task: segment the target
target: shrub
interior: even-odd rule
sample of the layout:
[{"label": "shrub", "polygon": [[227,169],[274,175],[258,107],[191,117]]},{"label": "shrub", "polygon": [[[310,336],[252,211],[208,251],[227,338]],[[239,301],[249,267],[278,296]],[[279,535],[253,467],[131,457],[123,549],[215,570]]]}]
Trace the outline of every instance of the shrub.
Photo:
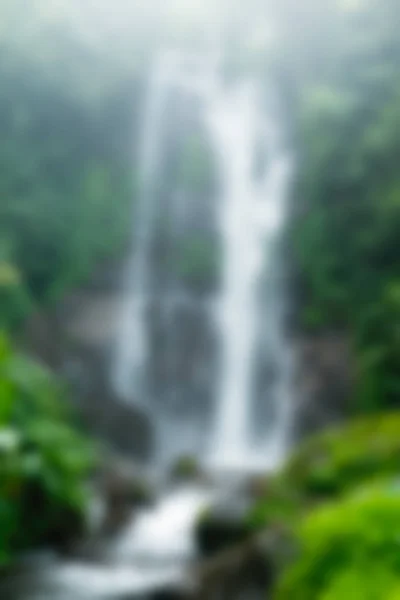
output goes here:
[{"label": "shrub", "polygon": [[179,480],[194,479],[198,478],[201,474],[201,470],[196,458],[191,456],[183,456],[178,458],[178,459],[172,467],[171,474],[172,478]]},{"label": "shrub", "polygon": [[400,498],[398,481],[395,485],[387,484],[364,489],[334,504],[322,507],[304,518],[296,529],[296,535],[299,545],[298,560],[288,568],[277,587],[275,598],[279,600],[295,598],[299,600],[340,600],[344,598],[351,598],[355,600],[385,600],[398,592],[400,577]]},{"label": "shrub", "polygon": [[16,327],[28,313],[31,307],[31,301],[28,292],[21,279],[20,273],[13,265],[8,262],[0,260],[0,328],[7,328],[12,329]]},{"label": "shrub", "polygon": [[341,428],[333,429],[317,436],[304,444],[288,463],[285,472],[286,477],[296,487],[304,493],[311,496],[338,496],[359,483],[377,475],[389,475],[397,473],[400,465],[400,413],[395,412],[382,415],[378,415],[359,419]]},{"label": "shrub", "polygon": [[294,453],[281,473],[271,479],[266,495],[256,507],[251,517],[257,527],[282,519],[287,523],[290,519],[297,520],[299,513],[323,501],[340,497],[358,485],[375,477],[392,476],[399,472],[400,462],[400,413],[394,412],[388,414],[361,418],[347,425],[326,431],[308,440]]},{"label": "shrub", "polygon": [[94,451],[89,442],[70,425],[67,411],[61,400],[62,390],[49,373],[28,359],[13,352],[6,338],[2,336],[0,340],[0,565],[8,562],[21,551],[45,544],[64,544],[83,527],[86,495],[86,478],[94,463]]}]

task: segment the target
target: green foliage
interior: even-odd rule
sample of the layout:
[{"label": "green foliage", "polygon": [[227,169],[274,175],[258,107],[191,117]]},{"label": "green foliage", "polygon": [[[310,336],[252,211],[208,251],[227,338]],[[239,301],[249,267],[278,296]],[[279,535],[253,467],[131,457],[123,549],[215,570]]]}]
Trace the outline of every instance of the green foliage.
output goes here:
[{"label": "green foliage", "polygon": [[[26,316],[31,304],[50,300],[69,286],[84,279],[101,260],[121,250],[128,234],[131,199],[130,176],[125,157],[128,108],[124,103],[126,81],[118,70],[103,62],[103,75],[98,72],[100,57],[86,47],[78,35],[73,36],[68,19],[57,21],[56,15],[40,1],[32,2],[21,11],[21,4],[5,0],[0,7],[0,52],[0,127],[2,132],[0,154],[0,298],[1,326],[11,329]],[[18,274],[14,281],[3,281],[6,268]]]},{"label": "green foliage", "polygon": [[351,331],[358,367],[354,409],[363,412],[398,405],[400,386],[400,318],[398,300],[400,269],[398,258],[398,233],[400,226],[400,181],[398,167],[400,148],[400,81],[398,70],[400,47],[397,24],[400,17],[399,5],[391,0],[365,0],[361,2],[339,2],[329,0],[319,5],[307,0],[292,21],[294,8],[291,0],[284,0],[281,9],[282,29],[281,66],[296,89],[298,130],[302,153],[297,190],[298,203],[291,227],[294,254],[297,260],[304,300],[303,323],[306,328],[315,329],[346,327]]},{"label": "green foliage", "polygon": [[397,473],[400,462],[400,413],[390,413],[385,415],[361,419],[341,428],[320,434],[304,444],[289,462],[285,470],[285,476],[295,488],[310,496],[338,496],[350,488],[365,480],[377,475],[393,475]]},{"label": "green foliage", "polygon": [[283,470],[271,479],[264,498],[257,506],[252,516],[253,521],[257,527],[278,521],[286,523],[296,521],[301,513],[324,501],[341,497],[354,487],[377,477],[394,476],[399,472],[400,456],[400,413],[390,413],[385,415],[359,419],[343,427],[326,431],[305,442],[292,456]]},{"label": "green foliage", "polygon": [[198,478],[200,476],[201,472],[200,466],[196,458],[191,456],[181,456],[172,467],[171,471],[171,475],[173,479],[182,480],[189,480]]},{"label": "green foliage", "polygon": [[281,533],[274,560],[280,573],[274,597],[278,600],[295,598],[301,600],[340,600],[345,597],[366,600],[384,600],[399,593],[400,571],[399,551],[400,529],[400,412],[360,418],[346,425],[323,432],[306,441],[295,451],[282,471],[271,477],[263,497],[252,513],[250,521],[255,530],[267,527],[272,531],[278,529]]},{"label": "green foliage", "polygon": [[83,526],[86,497],[85,481],[94,463],[94,450],[90,443],[68,424],[69,418],[66,408],[61,401],[62,389],[48,372],[26,358],[13,352],[6,338],[1,335],[0,340],[0,565],[7,563],[19,552],[44,544],[63,544],[72,536],[77,535]]},{"label": "green foliage", "polygon": [[31,303],[29,295],[22,281],[18,270],[12,265],[6,262],[0,262],[0,330],[7,328],[15,328],[21,320],[28,314],[31,307]]},{"label": "green foliage", "polygon": [[398,481],[393,483],[364,489],[335,504],[325,506],[313,512],[300,522],[296,530],[296,535],[299,545],[299,557],[295,564],[289,568],[282,578],[274,597],[278,600],[293,598],[308,600],[339,600],[346,598],[365,600],[385,600],[399,590],[400,572],[399,547],[400,531],[400,498]]},{"label": "green foliage", "polygon": [[279,575],[273,599],[280,600],[295,598],[301,600],[339,600],[346,598],[365,600],[384,600],[397,597],[400,589],[400,562],[399,558],[400,522],[400,413],[391,413],[379,416],[359,418],[350,424],[321,433],[303,443],[293,454],[282,471],[271,477],[264,493],[264,498],[258,503],[251,516],[250,522],[256,529],[268,527],[272,531],[279,531],[279,541],[273,558]]}]

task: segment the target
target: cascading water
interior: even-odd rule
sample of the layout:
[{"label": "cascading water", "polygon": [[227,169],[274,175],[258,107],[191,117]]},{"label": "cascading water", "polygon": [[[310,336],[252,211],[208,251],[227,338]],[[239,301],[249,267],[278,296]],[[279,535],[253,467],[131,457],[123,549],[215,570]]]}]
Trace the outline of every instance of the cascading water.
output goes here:
[{"label": "cascading water", "polygon": [[155,186],[154,175],[157,171],[162,137],[164,129],[163,124],[165,117],[165,81],[168,76],[168,63],[158,63],[151,73],[144,109],[145,121],[139,159],[139,200],[137,209],[134,213],[134,219],[139,225],[135,230],[135,241],[124,279],[124,302],[120,339],[115,364],[115,385],[123,399],[141,398],[144,393],[143,386],[143,371],[146,359],[148,343],[145,327],[145,312],[148,290],[150,244],[154,219],[155,203]]},{"label": "cascading water", "polygon": [[[206,458],[200,461],[205,469],[243,474],[259,469],[265,471],[278,465],[287,449],[291,418],[292,357],[285,329],[287,303],[280,242],[286,211],[291,168],[290,156],[286,150],[274,99],[263,97],[261,86],[255,78],[227,82],[217,61],[174,53],[162,56],[153,76],[158,83],[151,91],[159,97],[150,99],[145,126],[152,150],[145,145],[143,187],[140,202],[153,205],[140,211],[137,228],[146,231],[137,240],[137,260],[145,268],[128,271],[128,286],[132,292],[127,301],[120,343],[124,362],[118,365],[124,383],[131,381],[140,369],[142,398],[155,427],[159,445],[156,460],[186,452]],[[193,550],[191,536],[196,516],[217,494],[203,489],[184,488],[161,499],[158,505],[132,523],[117,544],[114,555],[136,557],[158,573],[159,565],[190,556]],[[199,290],[173,271],[159,267],[159,255],[152,248],[157,248],[158,236],[164,237],[163,252],[169,253],[174,246],[164,229],[158,229],[156,213],[169,214],[169,227],[175,240],[200,234],[211,243],[217,238],[219,277],[216,285]],[[177,129],[189,136],[194,123],[202,131],[215,176],[214,186],[199,197],[187,194],[180,175],[173,181],[172,193],[165,190],[155,194],[154,179],[163,179],[173,163],[167,160],[171,154],[183,155]],[[140,364],[131,358],[129,350],[136,335],[145,337],[149,351]],[[143,292],[153,319],[135,311],[135,296]],[[178,122],[168,110],[174,104],[180,109]],[[172,127],[172,135],[159,120],[162,113]],[[124,390],[134,396],[138,389],[135,383]],[[197,379],[199,370],[207,385],[202,387]],[[210,342],[204,334],[209,329],[215,333]],[[195,215],[196,229],[185,217]],[[195,369],[186,368],[191,354]],[[154,330],[161,334],[154,345]],[[203,348],[196,353],[196,343]]]},{"label": "cascading water", "polygon": [[[216,419],[212,449],[212,462],[221,466],[242,469],[275,467],[284,455],[290,419],[290,349],[284,335],[284,297],[277,277],[277,244],[287,208],[288,184],[290,172],[290,159],[282,147],[277,122],[268,122],[257,81],[248,80],[234,83],[227,90],[222,82],[210,101],[208,122],[221,173],[220,223],[223,242],[223,278],[218,311],[223,359],[216,397]],[[254,386],[260,355],[259,348],[263,338],[269,341],[275,359],[277,375],[274,390],[269,386],[257,391],[263,403],[269,405],[272,422],[264,422],[264,438],[257,442],[251,423],[258,418],[254,402]],[[262,286],[267,288],[267,295],[262,294]]]},{"label": "cascading water", "polygon": [[[209,457],[208,464],[218,468],[241,469],[273,467],[284,455],[290,420],[291,355],[284,329],[286,296],[281,280],[282,269],[279,251],[280,234],[285,218],[290,177],[290,158],[284,146],[278,112],[271,98],[264,98],[257,78],[245,78],[227,82],[215,57],[185,55],[178,52],[169,52],[161,55],[152,72],[145,112],[141,159],[141,186],[135,218],[135,244],[125,283],[124,311],[115,364],[117,388],[125,399],[139,403],[149,414],[156,431],[158,457],[200,453]],[[199,237],[205,247],[214,244],[220,275],[218,285],[201,291],[176,273],[165,258],[182,257],[187,251],[185,242]],[[215,174],[215,185],[200,197],[185,189],[180,162],[188,149],[184,142],[200,130]],[[266,377],[264,372],[274,370],[274,377]],[[171,181],[160,188],[157,182]]]},{"label": "cascading water", "polygon": [[200,289],[185,271],[192,247],[198,252],[215,243],[213,197],[201,201],[193,191],[190,170],[194,166],[183,164],[192,144],[200,139],[205,128],[202,119],[207,92],[213,85],[215,71],[212,60],[171,51],[165,53],[157,60],[150,79],[139,160],[141,171],[138,202],[134,214],[134,241],[132,254],[124,278],[124,293],[121,325],[115,358],[114,378],[117,391],[124,401],[138,403],[149,416],[156,431],[157,459],[198,451],[202,444],[201,425],[206,419],[206,405],[211,405],[214,388],[212,358],[214,352],[213,293],[211,289]]}]

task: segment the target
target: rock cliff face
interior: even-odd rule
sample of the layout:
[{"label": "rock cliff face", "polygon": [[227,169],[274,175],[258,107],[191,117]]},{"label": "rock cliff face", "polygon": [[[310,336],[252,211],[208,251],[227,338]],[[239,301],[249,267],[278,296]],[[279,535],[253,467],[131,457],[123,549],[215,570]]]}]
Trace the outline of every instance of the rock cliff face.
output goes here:
[{"label": "rock cliff face", "polygon": [[[150,456],[152,449],[152,435],[151,426],[146,417],[134,406],[125,404],[116,394],[111,383],[111,368],[116,334],[120,316],[122,292],[122,263],[114,263],[101,268],[88,284],[71,292],[55,307],[33,317],[27,325],[26,343],[29,351],[66,379],[73,391],[72,397],[82,417],[92,431],[108,440],[117,450],[143,458]],[[295,385],[295,439],[299,439],[324,427],[342,420],[348,412],[355,369],[349,338],[345,332],[331,331],[318,334],[298,333],[296,337],[297,374]]]},{"label": "rock cliff face", "polygon": [[264,599],[273,582],[274,575],[271,554],[276,541],[273,535],[268,533],[256,536],[244,542],[234,545],[217,555],[202,563],[193,575],[193,579],[196,583],[184,596],[185,600],[209,600],[213,598],[223,600],[243,600],[247,599],[258,600]]},{"label": "rock cliff face", "polygon": [[150,424],[145,416],[133,405],[129,405],[116,395],[111,382],[111,365],[119,319],[122,293],[121,284],[122,267],[120,263],[114,263],[101,268],[86,286],[71,292],[53,308],[33,316],[27,326],[24,342],[29,352],[35,355],[63,378],[71,389],[71,397],[83,421],[90,431],[106,440],[119,452],[142,458],[148,457],[152,451],[152,433]]},{"label": "rock cliff face", "polygon": [[296,405],[295,426],[296,436],[301,438],[342,420],[348,415],[354,382],[355,364],[348,335],[344,332],[332,331],[330,332],[311,335],[303,335],[298,338],[297,345],[298,368],[295,388],[296,398]]}]

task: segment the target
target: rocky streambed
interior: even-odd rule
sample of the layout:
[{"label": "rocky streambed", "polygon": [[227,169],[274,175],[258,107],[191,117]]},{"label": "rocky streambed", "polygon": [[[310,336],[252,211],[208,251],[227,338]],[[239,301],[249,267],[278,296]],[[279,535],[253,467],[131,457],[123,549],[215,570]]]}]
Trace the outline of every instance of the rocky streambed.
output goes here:
[{"label": "rocky streambed", "polygon": [[108,466],[97,480],[96,498],[91,510],[86,538],[61,553],[49,550],[26,557],[0,579],[0,597],[9,600],[121,600],[135,599],[158,600],[164,599],[263,598],[271,578],[267,557],[273,543],[270,535],[254,535],[248,527],[245,517],[255,487],[236,480],[223,488],[199,471],[191,474],[179,472],[180,464],[173,470],[168,480],[147,479],[124,460]]}]

